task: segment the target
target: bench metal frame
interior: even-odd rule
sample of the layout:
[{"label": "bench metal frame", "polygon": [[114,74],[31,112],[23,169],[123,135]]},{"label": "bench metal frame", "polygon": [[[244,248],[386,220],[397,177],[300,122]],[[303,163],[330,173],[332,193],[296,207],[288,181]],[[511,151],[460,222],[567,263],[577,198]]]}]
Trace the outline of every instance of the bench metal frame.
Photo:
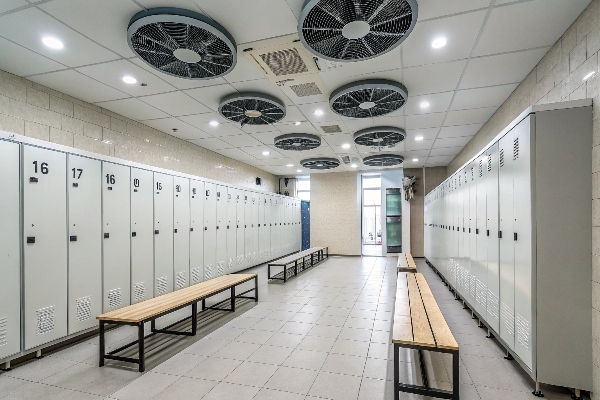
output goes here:
[{"label": "bench metal frame", "polygon": [[[399,393],[403,392],[438,398],[459,400],[459,350],[455,350],[416,345],[411,345],[398,343],[394,343],[394,399],[399,400]],[[446,353],[452,354],[452,391],[433,388],[430,387],[424,362],[422,351]],[[399,350],[401,347],[416,350],[418,350],[420,367],[423,384],[423,386],[403,383],[400,382]]]},{"label": "bench metal frame", "polygon": [[[139,365],[139,372],[145,372],[145,350],[144,343],[145,339],[152,337],[159,333],[164,334],[187,336],[196,336],[197,330],[198,302],[202,301],[202,312],[206,310],[214,310],[231,312],[235,312],[235,301],[237,298],[252,299],[258,302],[258,274],[254,278],[255,287],[236,295],[234,290],[237,286],[245,283],[251,280],[244,281],[218,291],[207,296],[197,298],[175,308],[168,310],[139,322],[132,322],[101,320],[99,322],[99,367],[104,366],[106,360],[115,360],[125,362],[134,363]],[[110,324],[115,325],[138,326],[138,339],[120,347],[107,353],[105,343],[105,326]],[[189,306],[193,308],[190,316],[169,325],[162,329],[156,329],[155,320],[170,313]],[[206,308],[206,299],[226,291],[230,289],[231,297]],[[170,328],[191,318],[192,322],[192,332],[170,330]],[[138,358],[126,357],[115,355],[118,353],[137,344],[138,346]],[[144,324],[151,321],[151,333],[145,337]],[[230,308],[221,308],[217,306],[230,301]],[[254,291],[255,296],[244,296],[248,293]]]},{"label": "bench metal frame", "polygon": [[[294,273],[294,277],[298,275],[298,271],[299,261],[303,262],[300,269],[300,272],[307,269],[312,267],[316,264],[329,258],[329,251],[327,246],[323,249],[318,250],[306,255],[299,257],[293,261],[285,264],[280,264],[275,261],[268,264],[268,280],[282,280],[287,283],[288,275],[288,268],[287,266],[293,263],[294,265],[293,269]],[[271,276],[271,266],[276,267],[283,267],[283,277],[277,277],[281,272]],[[305,258],[310,257],[310,265],[305,267],[306,263]],[[315,253],[317,256],[317,262],[315,263],[314,257]]]}]

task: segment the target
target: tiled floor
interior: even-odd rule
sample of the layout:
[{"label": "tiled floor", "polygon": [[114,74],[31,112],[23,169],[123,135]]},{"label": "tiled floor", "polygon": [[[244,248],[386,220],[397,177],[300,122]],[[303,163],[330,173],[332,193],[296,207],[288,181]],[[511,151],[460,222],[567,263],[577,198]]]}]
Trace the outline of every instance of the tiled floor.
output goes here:
[{"label": "tiled floor", "polygon": [[[371,257],[332,257],[327,261],[284,284],[264,282],[265,266],[255,268],[261,276],[261,303],[247,302],[234,313],[211,314],[203,320],[196,338],[163,338],[150,340],[147,373],[139,374],[129,364],[110,363],[101,369],[97,367],[97,338],[90,339],[0,375],[0,398],[5,399],[175,399],[296,400],[300,399],[367,400],[393,399],[393,352],[389,342],[395,290],[395,258]],[[426,276],[434,294],[460,346],[461,356],[461,400],[535,399],[531,394],[533,382],[511,361],[504,361],[502,349],[481,330],[425,263],[417,260],[418,267]],[[431,382],[434,386],[449,388],[450,359],[434,354],[426,357]],[[418,383],[415,354],[403,350],[401,369],[403,382]],[[135,338],[135,330],[120,328],[107,333],[109,348],[114,348]],[[564,390],[543,386],[547,399],[569,399],[569,394]],[[419,396],[401,394],[400,399],[425,399]]]},{"label": "tiled floor", "polygon": [[364,245],[363,243],[362,248],[362,254],[365,256],[382,256],[382,245]]}]

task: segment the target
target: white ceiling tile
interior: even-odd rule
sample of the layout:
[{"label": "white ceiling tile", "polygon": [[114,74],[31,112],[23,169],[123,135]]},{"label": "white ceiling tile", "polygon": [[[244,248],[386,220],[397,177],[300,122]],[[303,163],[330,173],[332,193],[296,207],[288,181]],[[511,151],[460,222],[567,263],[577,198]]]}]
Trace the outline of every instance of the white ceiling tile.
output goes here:
[{"label": "white ceiling tile", "polygon": [[231,86],[241,93],[257,93],[266,94],[276,98],[285,105],[293,105],[292,101],[273,83],[269,80],[265,78],[256,80],[246,81],[232,83]]},{"label": "white ceiling tile", "polygon": [[169,115],[135,98],[130,98],[126,99],[98,103],[98,105],[106,109],[127,117],[139,121],[150,119],[164,118],[169,117]]},{"label": "white ceiling tile", "polygon": [[[222,149],[214,150],[218,153],[224,155],[233,159],[240,160],[244,161],[250,159],[254,159],[254,157],[246,153],[239,149],[235,148],[225,148],[227,149]],[[225,145],[230,146],[229,144],[225,144]]]},{"label": "white ceiling tile", "polygon": [[[179,119],[208,133],[214,136],[222,136],[217,133],[217,130],[220,129],[222,124],[228,124],[228,120],[224,118],[214,111],[207,113],[194,115],[190,115],[178,117]],[[219,122],[220,125],[216,126],[209,125],[211,121]]]},{"label": "white ceiling tile", "polygon": [[227,136],[222,138],[222,140],[230,144],[234,147],[238,148],[245,147],[259,146],[262,144],[250,135],[246,134],[241,135],[233,136]]},{"label": "white ceiling tile", "polygon": [[[373,79],[383,79],[401,82],[402,74],[399,57],[397,61],[389,62],[381,62],[380,58],[385,57],[397,56],[397,52],[391,52],[383,56],[371,60],[351,63],[344,63],[340,68],[320,73],[322,79],[329,91],[331,93],[342,86],[359,81]],[[362,65],[365,63],[375,64],[378,66],[370,70]]]},{"label": "white ceiling tile", "polygon": [[[464,59],[468,58],[476,41],[486,14],[485,10],[417,23],[414,30],[403,44],[403,64],[407,67]],[[442,37],[447,40],[447,44],[441,48],[434,48],[430,45],[434,40]]]},{"label": "white ceiling tile", "polygon": [[217,137],[233,136],[245,134],[245,132],[239,128],[239,124],[237,124],[226,122],[228,123],[223,123],[217,126],[211,126],[209,123],[204,130],[212,135],[212,136]]},{"label": "white ceiling tile", "polygon": [[304,4],[306,0],[286,0],[287,3],[290,8],[296,17],[297,18],[299,18]]},{"label": "white ceiling tile", "polygon": [[358,152],[358,148],[357,147],[354,143],[350,143],[350,148],[346,149],[338,145],[330,145],[331,148],[333,152],[339,156],[346,155],[350,155],[354,154]]},{"label": "white ceiling tile", "polygon": [[404,68],[404,82],[408,90],[409,95],[417,95],[453,91],[456,89],[467,60],[462,60],[417,67]]},{"label": "white ceiling tile", "polygon": [[470,125],[455,126],[443,127],[441,129],[438,138],[443,138],[466,137],[471,137],[477,133],[481,128],[484,124],[472,124]]},{"label": "white ceiling tile", "polygon": [[251,136],[256,139],[260,142],[266,145],[270,146],[274,144],[274,138],[281,135],[282,133],[278,131],[273,131],[271,132],[263,132],[252,134]]},{"label": "white ceiling tile", "polygon": [[[97,63],[117,59],[118,55],[100,46],[41,11],[35,8],[30,8],[0,17],[0,36],[19,44],[31,50],[70,67]],[[58,50],[52,49],[44,45],[42,41],[43,37],[51,37],[61,40],[65,48]]]},{"label": "white ceiling tile", "polygon": [[132,57],[136,55],[128,47],[126,32],[130,19],[138,12],[143,9],[131,1],[115,0],[54,0],[47,3],[41,4],[39,7],[58,19],[92,40],[124,57]]},{"label": "white ceiling tile", "polygon": [[514,83],[520,83],[529,73],[547,52],[547,48],[512,53],[474,58],[470,60],[460,85],[460,89],[464,89],[491,86]]},{"label": "white ceiling tile", "polygon": [[370,118],[356,119],[344,118],[343,123],[347,129],[350,133],[354,133],[360,130],[370,128],[377,125],[394,126],[398,125],[398,119],[394,117],[380,117],[376,119]]},{"label": "white ceiling tile", "polygon": [[408,129],[429,128],[441,126],[443,121],[446,114],[444,113],[433,113],[429,114],[417,115],[406,116],[406,128]]},{"label": "white ceiling tile", "polygon": [[0,4],[0,13],[8,12],[17,8],[22,7],[29,5],[25,0],[3,0]]},{"label": "white ceiling tile", "polygon": [[500,107],[519,84],[511,84],[481,88],[462,90],[457,91],[451,106],[450,110],[458,110],[482,107]]},{"label": "white ceiling tile", "polygon": [[272,166],[286,167],[289,164],[293,164],[296,162],[289,158],[280,158],[278,159],[270,159],[266,160],[266,163]]},{"label": "white ceiling tile", "polygon": [[433,138],[432,140],[412,141],[408,141],[405,143],[405,147],[407,151],[422,150],[428,150],[432,148],[434,142]]},{"label": "white ceiling tile", "polygon": [[[136,65],[126,60],[117,60],[117,61],[78,68],[76,70],[98,81],[122,91],[132,96],[142,96],[174,91],[176,88]],[[130,76],[138,80],[136,84],[128,84],[123,81],[124,76]],[[148,86],[141,86],[143,82]]]},{"label": "white ceiling tile", "polygon": [[202,147],[206,148],[210,150],[232,149],[233,146],[219,139],[215,138],[207,138],[205,139],[201,139],[189,140],[190,142]]},{"label": "white ceiling tile", "polygon": [[30,80],[61,92],[71,96],[91,103],[125,98],[130,97],[126,94],[102,83],[96,81],[80,73],[73,70],[66,70],[28,77]]},{"label": "white ceiling tile", "polygon": [[184,91],[189,95],[214,111],[218,111],[219,104],[223,98],[237,93],[235,89],[229,84],[218,85],[198,88]]},{"label": "white ceiling tile", "polygon": [[[454,92],[447,92],[443,93],[415,96],[410,96],[404,107],[404,111],[405,115],[427,114],[431,113],[446,112],[450,105]],[[429,107],[420,107],[423,102],[429,103]]]},{"label": "white ceiling tile", "polygon": [[289,151],[277,149],[273,146],[270,147],[274,149],[284,156],[296,160],[300,160],[313,157],[320,156],[335,157],[335,154],[329,145],[323,142],[320,147],[315,149],[302,151],[301,152],[295,151]]},{"label": "white ceiling tile", "polygon": [[402,154],[405,156],[405,160],[413,158],[419,158],[422,163],[423,160],[424,162],[427,157],[429,153],[430,149],[425,149],[427,150],[418,150],[408,151]]},{"label": "white ceiling tile", "polygon": [[152,67],[139,58],[138,57],[128,60],[130,61],[178,89],[190,89],[211,86],[227,84],[226,80],[222,77],[210,79],[187,79],[173,76],[163,73]]},{"label": "white ceiling tile", "polygon": [[383,149],[358,145],[355,145],[360,154],[376,154],[384,152],[388,153],[391,152],[404,152],[406,149],[406,144],[407,143],[401,142],[392,147]]},{"label": "white ceiling tile", "polygon": [[454,157],[455,156],[462,150],[463,146],[459,146],[461,147],[440,148],[436,149],[432,149],[430,152],[430,157],[445,156],[450,156]]},{"label": "white ceiling tile", "polygon": [[[154,128],[175,137],[186,140],[195,139],[210,138],[211,136],[201,130],[186,123],[176,118],[165,118],[163,119],[147,120],[143,121],[144,124]],[[173,129],[177,129],[177,132],[174,132]]]},{"label": "white ceiling tile", "polygon": [[24,76],[49,72],[68,68],[66,66],[52,60],[7,40],[0,38],[0,53],[3,57],[0,57],[0,69],[19,76]]},{"label": "white ceiling tile", "polygon": [[285,1],[262,0],[243,1],[235,0],[195,0],[196,4],[210,17],[223,26],[233,37],[237,44],[241,44],[297,32],[297,19]]},{"label": "white ceiling tile", "polygon": [[[298,105],[299,109],[306,118],[312,123],[316,125],[320,125],[327,122],[336,121],[341,121],[341,117],[335,113],[330,109],[329,103],[322,102],[320,103],[306,104]],[[315,111],[322,110],[324,115],[319,116],[315,115]]]},{"label": "white ceiling tile", "polygon": [[297,126],[291,123],[286,123],[282,124],[278,123],[272,125],[275,127],[283,134],[300,132],[314,134],[319,134],[319,132],[311,123],[307,121],[303,121],[301,125]]},{"label": "white ceiling tile", "polygon": [[261,79],[265,78],[265,74],[261,69],[258,64],[244,53],[238,50],[238,55],[236,64],[234,68],[231,72],[224,76],[225,80],[230,83]]},{"label": "white ceiling tile", "polygon": [[173,92],[141,97],[139,99],[144,102],[173,116],[180,116],[211,112],[208,108],[186,94],[180,91]]},{"label": "white ceiling tile", "polygon": [[411,129],[407,130],[407,136],[406,141],[415,141],[415,137],[423,137],[423,139],[428,140],[435,139],[437,136],[440,129],[438,126],[433,128]]},{"label": "white ceiling tile", "polygon": [[437,0],[419,0],[418,4],[419,20],[423,21],[432,18],[440,17],[488,7],[492,0],[447,0],[443,1]]},{"label": "white ceiling tile", "polygon": [[252,134],[265,132],[269,132],[278,131],[277,127],[271,124],[261,125],[253,125],[247,124],[243,126],[242,125],[241,130],[244,132],[248,134]]},{"label": "white ceiling tile", "polygon": [[201,9],[195,4],[193,0],[170,0],[164,1],[166,0],[135,0],[146,8],[163,7],[167,6],[169,7],[173,7],[187,9],[196,12],[201,12]]},{"label": "white ceiling tile", "polygon": [[474,55],[478,56],[508,52],[553,45],[589,4],[589,0],[536,0],[494,8],[491,13],[475,50]]},{"label": "white ceiling tile", "polygon": [[433,149],[445,148],[458,147],[464,147],[471,139],[471,137],[458,137],[456,138],[439,138],[434,142]]},{"label": "white ceiling tile", "polygon": [[431,156],[427,158],[425,165],[426,166],[446,166],[456,157],[454,156],[435,156],[433,157]]},{"label": "white ceiling tile", "polygon": [[[262,144],[262,145],[247,147],[239,148],[243,151],[264,162],[268,162],[269,159],[286,158],[277,150],[276,150],[271,146],[266,145]],[[270,152],[266,156],[261,153],[266,151]]]},{"label": "white ceiling tile", "polygon": [[489,107],[485,108],[480,108],[467,110],[453,111],[448,112],[446,119],[444,122],[444,126],[464,125],[480,123],[485,123],[493,114],[496,111],[497,107]]},{"label": "white ceiling tile", "polygon": [[351,134],[331,134],[323,136],[322,140],[324,141],[331,146],[341,146],[344,144],[348,144],[352,146],[354,144],[353,139],[353,135]]}]

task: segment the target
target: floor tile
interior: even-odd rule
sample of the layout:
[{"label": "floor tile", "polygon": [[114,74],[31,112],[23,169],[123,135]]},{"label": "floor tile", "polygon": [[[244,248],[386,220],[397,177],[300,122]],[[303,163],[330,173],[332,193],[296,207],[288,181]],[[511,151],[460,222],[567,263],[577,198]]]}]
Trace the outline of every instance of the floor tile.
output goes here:
[{"label": "floor tile", "polygon": [[266,388],[301,394],[306,394],[310,389],[319,372],[315,371],[289,367],[280,367],[265,385]]},{"label": "floor tile", "polygon": [[261,347],[261,344],[247,343],[234,341],[229,343],[214,354],[214,357],[234,359],[241,360],[245,360],[253,353]]},{"label": "floor tile", "polygon": [[250,361],[268,364],[277,365],[281,365],[294,349],[292,348],[271,346],[267,345],[262,345],[259,349],[252,354],[247,360]]},{"label": "floor tile", "polygon": [[199,355],[207,356],[211,356],[229,343],[229,341],[223,340],[212,339],[204,338],[184,350],[184,352]]},{"label": "floor tile", "polygon": [[299,349],[295,349],[290,355],[283,363],[284,366],[314,370],[318,371],[322,368],[325,361],[329,353],[316,351]]},{"label": "floor tile", "polygon": [[279,332],[282,332],[296,334],[301,334],[305,335],[313,328],[314,324],[290,321],[285,323],[279,330]]},{"label": "floor tile", "polygon": [[332,337],[334,338],[338,337],[340,332],[342,328],[338,326],[317,325],[318,324],[313,326],[306,336]]},{"label": "floor tile", "polygon": [[193,399],[197,399],[201,398],[213,389],[218,382],[206,380],[186,377],[182,377],[166,388],[156,396],[152,400],[172,400]]},{"label": "floor tile", "polygon": [[367,356],[369,349],[369,342],[356,341],[343,339],[338,339],[332,347],[331,352],[341,354],[365,357]]},{"label": "floor tile", "polygon": [[34,359],[11,370],[12,371],[5,372],[5,375],[34,382],[38,382],[76,364],[76,361],[66,360],[61,358],[51,357],[45,357],[41,359]]},{"label": "floor tile", "polygon": [[235,341],[247,343],[263,344],[269,340],[273,336],[274,332],[256,330],[252,329],[249,329],[241,335],[235,339]]},{"label": "floor tile", "polygon": [[373,332],[369,329],[351,328],[344,327],[340,332],[339,339],[344,339],[369,342]]},{"label": "floor tile", "polygon": [[202,400],[248,400],[253,399],[258,392],[260,388],[249,386],[244,386],[225,382],[221,382],[214,387]]},{"label": "floor tile", "polygon": [[209,357],[203,362],[188,372],[186,376],[190,377],[215,381],[221,381],[243,362],[241,360],[229,359],[225,359],[214,357]]},{"label": "floor tile", "polygon": [[314,396],[335,400],[343,400],[356,399],[358,396],[362,378],[354,376],[337,374],[326,372],[320,372],[312,386],[308,394]]},{"label": "floor tile", "polygon": [[194,354],[184,353],[179,353],[168,360],[162,363],[153,369],[153,372],[157,372],[174,375],[182,376],[198,365],[202,362],[208,357],[204,356],[199,356]]},{"label": "floor tile", "polygon": [[336,341],[336,338],[324,337],[311,336],[307,336],[302,339],[302,341],[298,344],[297,348],[307,350],[311,350],[325,352],[329,352],[333,346]]},{"label": "floor tile", "polygon": [[280,391],[266,388],[262,388],[254,398],[253,400],[304,400],[305,396],[301,394]]},{"label": "floor tile", "polygon": [[123,400],[135,400],[150,399],[158,394],[179,379],[179,377],[174,375],[169,375],[151,372],[150,371],[110,396],[113,398]]},{"label": "floor tile", "polygon": [[362,376],[365,368],[366,357],[362,357],[330,353],[322,367],[322,371],[349,375]]},{"label": "floor tile", "polygon": [[240,365],[222,381],[226,382],[249,386],[262,387],[268,381],[278,368],[276,365],[257,363],[246,361]]},{"label": "floor tile", "polygon": [[303,339],[306,336],[297,334],[280,332],[275,332],[264,344],[273,346],[294,348],[298,346],[298,345]]}]

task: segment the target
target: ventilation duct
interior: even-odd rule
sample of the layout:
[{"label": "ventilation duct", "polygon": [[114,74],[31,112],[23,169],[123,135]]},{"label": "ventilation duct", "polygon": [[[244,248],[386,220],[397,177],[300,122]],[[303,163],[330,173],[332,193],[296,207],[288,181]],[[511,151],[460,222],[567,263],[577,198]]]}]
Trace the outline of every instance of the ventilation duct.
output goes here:
[{"label": "ventilation duct", "polygon": [[379,154],[363,158],[363,163],[370,167],[387,167],[396,166],[402,164],[404,160],[404,157],[400,155],[388,154]]},{"label": "ventilation duct", "polygon": [[346,85],[339,88],[332,93],[329,101],[331,109],[336,113],[343,116],[353,118],[370,118],[385,115],[391,113],[400,109],[406,102],[408,95],[407,89],[401,84],[393,81],[383,80],[365,80]]},{"label": "ventilation duct", "polygon": [[312,158],[303,160],[299,163],[305,168],[319,170],[326,170],[335,168],[340,165],[340,161],[334,158],[320,157],[318,158]]},{"label": "ventilation duct", "polygon": [[274,139],[274,145],[278,148],[284,150],[303,151],[310,150],[318,148],[321,144],[321,140],[318,136],[310,134],[302,133],[293,133],[279,136]]},{"label": "ventilation duct", "polygon": [[272,97],[264,94],[252,93],[237,94],[227,97],[221,101],[218,111],[222,116],[231,121],[238,123],[242,126],[247,125],[265,125],[277,122],[284,118],[286,113],[284,104]]},{"label": "ventilation duct", "polygon": [[393,127],[372,127],[374,128],[369,128],[359,131],[354,134],[354,142],[358,145],[365,146],[380,150],[393,147],[405,140],[406,136],[406,132],[402,129]]}]

